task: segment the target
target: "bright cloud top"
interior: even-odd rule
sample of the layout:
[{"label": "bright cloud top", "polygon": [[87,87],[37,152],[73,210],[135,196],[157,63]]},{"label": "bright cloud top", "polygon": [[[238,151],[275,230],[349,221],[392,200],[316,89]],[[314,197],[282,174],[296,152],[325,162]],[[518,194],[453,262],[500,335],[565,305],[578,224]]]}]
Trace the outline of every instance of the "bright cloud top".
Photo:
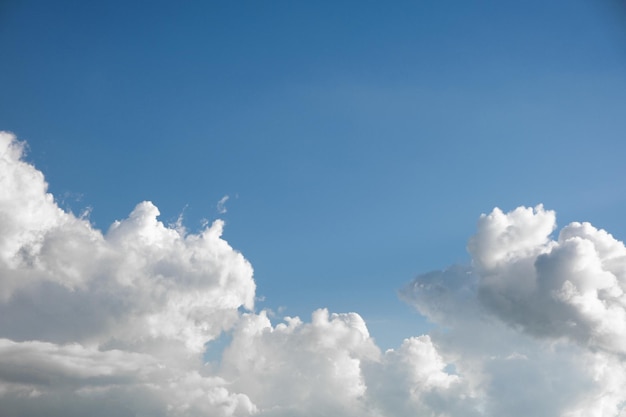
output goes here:
[{"label": "bright cloud top", "polygon": [[483,302],[504,320],[520,326],[529,333],[541,336],[568,337],[592,348],[626,354],[626,247],[605,231],[596,229],[589,223],[572,223],[561,230],[556,241],[548,237],[556,227],[554,212],[544,210],[541,205],[534,209],[519,208],[506,215],[496,208],[491,214],[481,216],[478,227],[478,233],[470,240],[469,249],[480,277],[479,289]]},{"label": "bright cloud top", "polygon": [[[93,228],[89,221],[58,208],[41,172],[23,160],[24,147],[9,133],[0,133],[0,402],[3,414],[21,416],[252,416],[503,416],[625,416],[620,407],[626,399],[626,371],[623,360],[626,349],[626,248],[607,233],[588,224],[572,223],[554,241],[555,214],[539,206],[505,213],[497,209],[480,218],[476,235],[469,242],[473,266],[455,267],[419,276],[401,292],[403,297],[438,326],[431,334],[407,338],[400,347],[381,353],[362,318],[357,313],[335,314],[323,309],[313,312],[310,323],[293,316],[273,325],[265,311],[254,311],[255,284],[251,265],[221,237],[223,224],[220,220],[194,235],[178,225],[169,228],[158,220],[159,210],[150,202],[139,203],[127,219],[115,222],[105,234]],[[233,337],[218,361],[204,363],[204,349],[225,331]]]},{"label": "bright cloud top", "polygon": [[583,416],[624,416],[623,403],[626,399],[626,367],[624,362],[626,330],[626,247],[609,234],[586,223],[573,223],[562,229],[556,241],[551,237],[556,227],[556,215],[540,206],[533,208],[520,207],[506,214],[497,208],[479,219],[477,232],[467,245],[473,261],[472,267],[455,267],[419,276],[401,292],[403,297],[434,322],[447,329],[445,333],[437,333],[436,339],[441,350],[456,358],[455,365],[462,375],[478,384],[486,415]]}]

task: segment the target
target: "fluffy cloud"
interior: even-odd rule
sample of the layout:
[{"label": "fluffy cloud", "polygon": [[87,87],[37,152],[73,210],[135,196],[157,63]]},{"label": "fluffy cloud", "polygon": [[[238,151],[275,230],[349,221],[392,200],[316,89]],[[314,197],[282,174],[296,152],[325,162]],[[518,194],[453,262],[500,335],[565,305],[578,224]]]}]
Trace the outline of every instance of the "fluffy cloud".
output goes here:
[{"label": "fluffy cloud", "polygon": [[562,229],[557,240],[550,239],[550,234],[556,227],[554,212],[544,210],[542,206],[534,208],[519,208],[505,215],[498,209],[480,218],[477,234],[470,240],[469,249],[481,278],[479,284],[479,290],[483,303],[504,320],[520,326],[529,333],[541,336],[569,338],[592,348],[606,350],[622,354],[626,352],[626,247],[605,231],[596,229],[588,223],[573,223]]},{"label": "fluffy cloud", "polygon": [[330,314],[325,309],[313,312],[312,323],[303,323],[297,318],[288,318],[286,322],[273,327],[265,314],[244,316],[233,334],[233,341],[224,353],[222,363],[222,374],[234,382],[233,387],[246,393],[271,416],[315,415],[358,415],[362,411],[360,402],[365,392],[365,386],[360,369],[361,359],[376,359],[379,353],[368,333],[364,321],[356,314]]},{"label": "fluffy cloud", "polygon": [[47,190],[43,175],[22,159],[23,147],[12,135],[4,133],[0,135],[0,318],[0,392],[4,409],[11,415],[41,415],[44,409],[48,415],[92,415],[111,407],[115,415],[196,415],[201,412],[213,415],[250,415],[257,410],[245,394],[232,393],[223,379],[203,372],[202,355],[206,344],[239,321],[239,308],[253,309],[255,285],[250,264],[221,238],[223,224],[219,220],[196,235],[165,227],[157,218],[159,210],[149,202],[140,203],[127,219],[115,222],[105,235],[93,228],[88,221],[61,210]]},{"label": "fluffy cloud", "polygon": [[452,412],[463,411],[462,415],[471,416],[474,405],[471,389],[461,376],[450,374],[446,369],[446,365],[428,335],[406,339],[399,349],[381,353],[369,334],[364,321],[357,313],[331,314],[324,308],[314,312],[310,323],[303,323],[299,318],[286,318],[285,322],[273,327],[265,314],[246,314],[233,332],[233,341],[223,354],[221,376],[231,381],[234,389],[245,393],[260,407],[262,416],[282,417],[293,416],[359,416],[448,415]]},{"label": "fluffy cloud", "polygon": [[479,219],[477,233],[470,240],[468,247],[473,261],[472,266],[464,267],[457,266],[419,276],[402,291],[402,296],[439,327],[432,336],[440,348],[455,364],[457,371],[471,381],[479,392],[485,415],[586,416],[618,416],[626,398],[625,330],[626,320],[623,290],[626,283],[626,251],[623,244],[604,231],[596,229],[588,223],[573,223],[563,228],[556,240],[551,237],[556,228],[555,213],[538,206],[534,208],[520,207],[506,214],[497,209]]},{"label": "fluffy cloud", "polygon": [[[460,377],[448,374],[429,337],[410,339],[398,350],[381,353],[358,313],[332,314],[323,309],[315,311],[309,324],[293,317],[273,326],[265,312],[254,313],[255,285],[250,264],[221,238],[223,222],[217,221],[197,234],[188,234],[180,224],[168,228],[158,220],[159,210],[150,202],[140,203],[126,219],[115,222],[105,234],[93,228],[88,220],[59,209],[41,173],[22,159],[24,148],[11,134],[1,133],[0,140],[0,396],[3,415],[28,416],[40,415],[201,416],[315,416],[383,416],[396,406],[385,398],[395,377],[402,378],[402,389],[394,395],[403,397],[402,411],[437,410],[436,398],[464,389]],[[233,340],[216,363],[202,363],[205,347],[227,330]]]},{"label": "fluffy cloud", "polygon": [[446,369],[449,365],[444,360],[428,335],[405,339],[400,348],[387,350],[380,361],[363,364],[368,387],[369,410],[377,410],[379,416],[410,416],[414,415],[437,416],[465,416],[470,417],[480,415],[480,404],[476,396],[478,393],[467,379]]},{"label": "fluffy cloud", "polygon": [[[477,232],[468,245],[474,262],[419,276],[403,290],[401,296],[437,325],[431,334],[407,338],[399,347],[382,353],[357,313],[337,314],[319,308],[307,323],[294,316],[273,324],[267,312],[254,310],[255,284],[251,265],[221,238],[223,223],[219,220],[195,234],[186,232],[180,223],[170,228],[158,220],[159,211],[151,202],[140,202],[127,218],[116,222],[105,233],[93,228],[88,220],[58,208],[41,173],[23,159],[24,147],[10,134],[0,132],[0,416],[219,416],[296,417],[300,416],[379,417],[424,415],[446,417],[501,416],[623,417],[626,398],[626,319],[625,314],[626,250],[621,242],[588,224],[572,223],[554,239],[555,214],[538,206],[505,213],[497,209],[480,218]],[[205,364],[204,350],[226,332],[232,339],[219,358]]]}]

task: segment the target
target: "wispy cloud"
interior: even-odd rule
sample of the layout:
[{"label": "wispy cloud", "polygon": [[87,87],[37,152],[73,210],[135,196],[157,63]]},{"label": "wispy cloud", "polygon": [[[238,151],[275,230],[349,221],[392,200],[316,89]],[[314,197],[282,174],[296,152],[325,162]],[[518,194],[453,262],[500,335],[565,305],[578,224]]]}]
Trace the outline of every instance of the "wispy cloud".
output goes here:
[{"label": "wispy cloud", "polygon": [[219,200],[216,207],[219,214],[223,214],[227,212],[227,209],[225,205],[227,201],[228,201],[230,197],[227,195],[225,195]]}]

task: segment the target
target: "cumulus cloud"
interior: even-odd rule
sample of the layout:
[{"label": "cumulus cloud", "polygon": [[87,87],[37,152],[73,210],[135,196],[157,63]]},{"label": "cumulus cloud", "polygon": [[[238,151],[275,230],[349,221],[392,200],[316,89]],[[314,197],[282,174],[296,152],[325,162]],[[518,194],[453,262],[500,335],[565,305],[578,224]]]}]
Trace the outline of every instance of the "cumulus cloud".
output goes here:
[{"label": "cumulus cloud", "polygon": [[[203,374],[201,360],[205,345],[238,322],[240,308],[253,310],[255,289],[251,265],[221,238],[223,222],[217,221],[197,234],[185,234],[179,229],[168,228],[158,221],[159,210],[150,202],[140,203],[126,219],[115,222],[105,234],[93,228],[87,220],[61,210],[47,191],[47,185],[41,172],[22,160],[24,148],[12,135],[4,133],[0,135],[0,335],[0,392],[4,409],[12,415],[41,415],[41,410],[58,410],[59,415],[95,415],[103,404],[119,404],[119,415],[135,415],[142,410],[148,415],[250,415],[257,410],[245,394],[230,392],[225,381],[214,375]],[[58,403],[64,398],[70,404],[67,410]]]},{"label": "cumulus cloud", "polygon": [[[0,397],[4,414],[22,416],[40,415],[251,416],[381,416],[420,412],[439,415],[443,403],[468,390],[464,378],[451,374],[428,336],[408,339],[399,349],[380,353],[363,320],[357,313],[333,314],[324,309],[316,310],[307,324],[295,316],[273,325],[265,311],[254,312],[255,285],[250,264],[221,238],[223,223],[219,220],[196,234],[187,234],[181,222],[168,227],[158,220],[159,210],[150,202],[139,203],[126,219],[114,222],[106,233],[94,229],[87,219],[59,209],[40,171],[22,160],[24,148],[11,134],[0,134],[0,358]],[[203,364],[203,350],[224,332],[229,332],[232,340],[218,361]]]},{"label": "cumulus cloud", "polygon": [[496,208],[489,214],[480,216],[477,233],[469,240],[468,249],[472,257],[472,266],[457,266],[419,276],[402,291],[402,297],[439,326],[432,336],[442,351],[451,358],[459,372],[479,389],[485,415],[588,416],[618,416],[626,399],[625,330],[626,320],[623,290],[626,283],[626,251],[623,244],[604,231],[585,223],[572,223],[561,230],[556,239],[552,235],[556,228],[556,214],[538,206],[534,208],[519,207],[507,214]]},{"label": "cumulus cloud", "polygon": [[[333,416],[344,417],[447,416],[451,417],[502,416],[623,417],[626,394],[625,246],[606,232],[585,223],[568,224],[555,239],[555,213],[538,206],[505,213],[497,209],[480,218],[476,235],[468,243],[473,263],[417,276],[400,294],[436,325],[430,335],[410,336],[397,348],[381,352],[358,313],[332,313],[323,308],[313,312],[309,322],[291,316],[273,324],[265,311],[255,312],[255,285],[251,264],[222,238],[223,221],[218,220],[197,233],[187,233],[181,221],[168,227],[158,220],[159,209],[149,202],[139,203],[127,218],[114,222],[105,233],[92,227],[87,218],[62,210],[48,191],[43,174],[23,159],[24,146],[9,133],[0,134],[0,415],[15,416],[260,416],[264,417]],[[205,364],[204,350],[226,332],[231,338],[220,357]]]},{"label": "cumulus cloud", "polygon": [[479,290],[482,302],[503,320],[518,325],[531,334],[552,337],[567,337],[589,347],[625,354],[626,347],[626,247],[605,231],[596,229],[590,223],[573,223],[563,228],[556,240],[549,237],[556,226],[554,212],[544,210],[542,206],[534,208],[519,208],[505,215],[498,209],[480,219],[477,233],[471,240],[469,246],[476,268],[480,275]]},{"label": "cumulus cloud", "polygon": [[319,310],[313,313],[311,323],[303,323],[297,318],[287,318],[286,322],[273,327],[265,314],[244,316],[234,332],[232,344],[223,352],[222,373],[230,380],[234,380],[233,386],[249,395],[254,402],[267,411],[264,415],[278,416],[307,415],[357,415],[364,410],[360,402],[365,392],[365,387],[360,368],[361,359],[376,359],[379,353],[369,335],[364,322],[357,314],[329,314],[327,310]]},{"label": "cumulus cloud", "polygon": [[448,373],[445,362],[428,336],[423,336],[406,339],[399,349],[381,352],[369,334],[364,320],[357,313],[337,314],[320,309],[313,312],[310,323],[303,322],[298,318],[286,318],[284,322],[273,326],[265,313],[245,315],[235,329],[232,343],[224,352],[220,376],[232,381],[232,387],[238,391],[245,392],[262,411],[259,415],[276,417],[299,416],[360,416],[449,415],[454,411],[463,411],[462,415],[471,416],[474,403],[470,386],[461,376]]},{"label": "cumulus cloud", "polygon": [[405,339],[400,348],[387,350],[380,361],[364,363],[364,372],[368,386],[368,394],[369,408],[378,412],[382,416],[409,416],[413,415],[460,416],[472,417],[481,415],[476,391],[469,380],[447,369],[450,364],[445,361],[428,335]]}]

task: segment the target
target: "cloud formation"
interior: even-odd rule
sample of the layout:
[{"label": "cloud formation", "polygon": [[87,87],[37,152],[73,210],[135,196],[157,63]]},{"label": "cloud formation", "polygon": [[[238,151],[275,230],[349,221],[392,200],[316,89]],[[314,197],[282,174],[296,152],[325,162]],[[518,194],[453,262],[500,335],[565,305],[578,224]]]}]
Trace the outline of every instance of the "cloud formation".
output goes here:
[{"label": "cloud formation", "polygon": [[[159,211],[151,202],[140,202],[127,218],[116,222],[104,233],[92,227],[88,220],[62,210],[48,191],[43,174],[23,159],[24,147],[12,134],[0,133],[0,416],[259,416],[268,417],[319,416],[358,417],[411,416],[502,416],[625,417],[622,404],[626,399],[626,320],[625,316],[626,252],[624,245],[605,232],[585,223],[568,224],[554,240],[555,213],[538,206],[505,213],[497,209],[480,218],[477,232],[467,245],[474,262],[418,276],[400,294],[436,325],[431,335],[410,336],[397,348],[382,352],[369,333],[365,321],[356,313],[332,313],[323,308],[313,312],[309,322],[291,316],[273,324],[265,311],[255,312],[255,285],[251,264],[221,237],[223,224],[219,219],[196,234],[187,233],[180,223],[169,227],[158,220]],[[226,331],[232,339],[219,358],[205,363],[204,352]]]},{"label": "cloud formation", "polygon": [[561,230],[557,240],[552,240],[549,236],[556,227],[554,212],[544,210],[541,205],[534,209],[519,208],[506,215],[497,209],[487,216],[483,215],[479,221],[478,232],[470,241],[469,248],[480,276],[479,290],[482,301],[496,314],[505,321],[518,325],[531,334],[552,337],[566,337],[591,348],[622,354],[626,352],[626,247],[605,231],[596,229],[590,223],[572,223]]},{"label": "cloud formation", "polygon": [[185,234],[179,229],[168,228],[157,220],[158,210],[151,202],[139,203],[127,219],[115,222],[105,234],[92,228],[88,221],[61,210],[47,190],[43,175],[23,159],[23,145],[4,132],[0,137],[0,342],[0,390],[4,410],[11,415],[42,415],[41,410],[52,410],[47,415],[96,415],[110,404],[116,404],[108,415],[196,415],[202,413],[219,416],[248,415],[257,410],[245,394],[230,392],[224,379],[203,372],[202,355],[205,345],[239,321],[239,308],[253,310],[255,289],[251,265],[221,238],[223,222],[217,221],[197,234]]},{"label": "cloud formation", "polygon": [[556,228],[556,214],[539,206],[533,208],[520,207],[506,214],[497,208],[479,219],[477,233],[470,239],[468,249],[474,262],[469,267],[455,267],[418,276],[402,293],[403,297],[444,330],[432,335],[442,351],[455,358],[455,365],[462,375],[478,383],[486,415],[585,416],[624,416],[623,403],[626,399],[625,327],[626,248],[605,231],[596,229],[588,223],[573,223],[563,228],[556,239],[551,236]]}]

